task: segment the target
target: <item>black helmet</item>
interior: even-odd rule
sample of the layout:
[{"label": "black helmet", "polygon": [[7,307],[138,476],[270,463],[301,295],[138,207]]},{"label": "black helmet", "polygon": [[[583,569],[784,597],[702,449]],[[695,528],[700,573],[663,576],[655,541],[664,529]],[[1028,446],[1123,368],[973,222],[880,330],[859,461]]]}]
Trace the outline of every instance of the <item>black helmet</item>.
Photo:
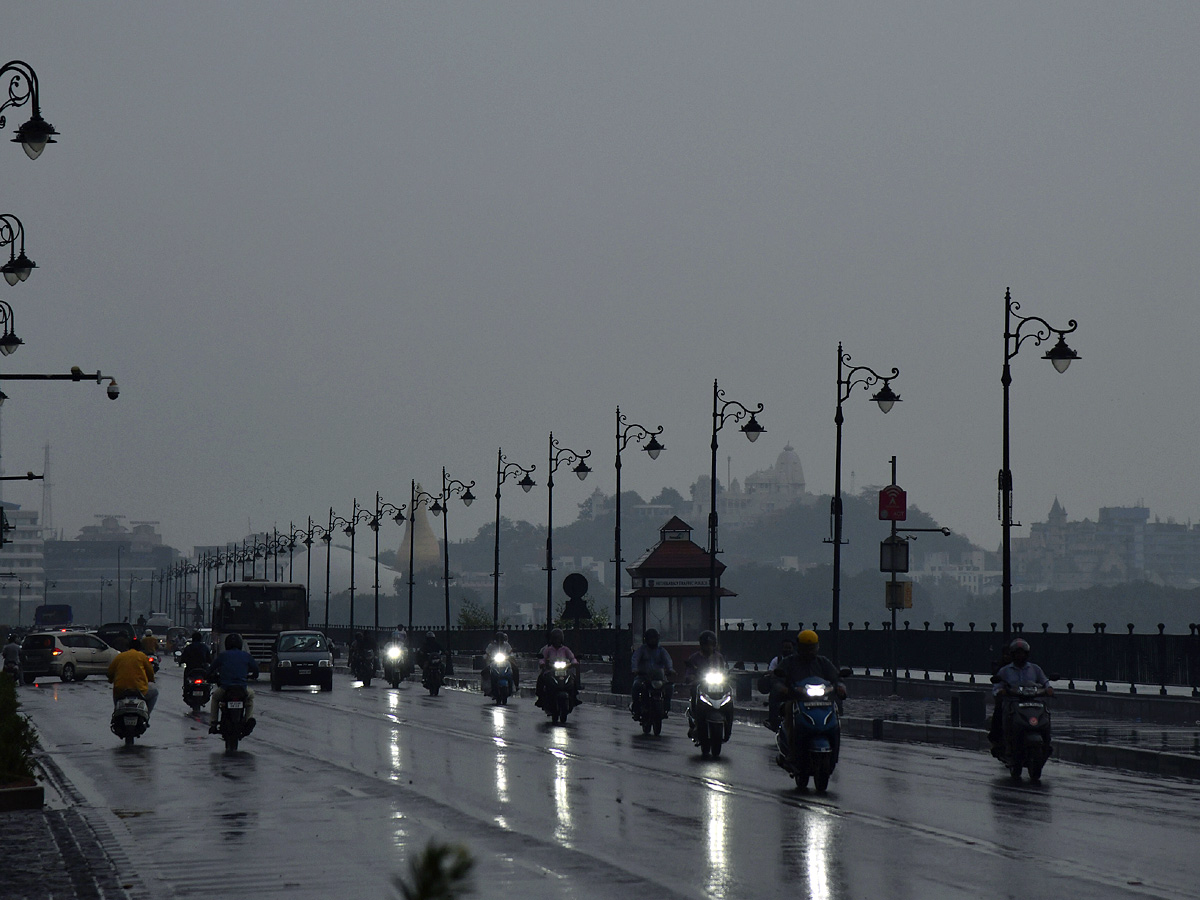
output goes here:
[{"label": "black helmet", "polygon": [[551,630],[549,637],[550,643],[555,644],[555,646],[560,646],[564,640],[564,634],[561,628],[555,628]]},{"label": "black helmet", "polygon": [[426,635],[427,640],[428,639],[432,639],[436,640],[436,635],[433,631],[429,631]]},{"label": "black helmet", "polygon": [[243,646],[243,641],[241,635],[237,633],[231,633],[225,637],[225,648],[228,650],[240,650]]},{"label": "black helmet", "polygon": [[192,642],[202,642],[202,636],[199,631],[194,631],[190,638]]},{"label": "black helmet", "polygon": [[1029,654],[1030,652],[1030,645],[1024,639],[1018,638],[1010,642],[1009,649],[1010,655],[1013,655],[1020,651]]},{"label": "black helmet", "polygon": [[498,632],[496,635],[496,642],[507,643],[508,639],[508,635],[503,632]]},{"label": "black helmet", "polygon": [[644,642],[651,646],[657,646],[660,638],[658,630],[654,628],[647,628],[644,633]]},{"label": "black helmet", "polygon": [[699,636],[699,644],[702,646],[709,643],[715,646],[717,642],[717,636],[712,630],[704,630]]}]

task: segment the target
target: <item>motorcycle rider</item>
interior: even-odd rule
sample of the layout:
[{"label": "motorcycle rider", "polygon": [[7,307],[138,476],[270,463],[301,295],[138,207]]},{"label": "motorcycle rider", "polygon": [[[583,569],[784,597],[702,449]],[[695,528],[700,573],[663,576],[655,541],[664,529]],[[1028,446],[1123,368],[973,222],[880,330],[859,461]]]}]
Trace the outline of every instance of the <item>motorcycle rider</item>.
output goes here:
[{"label": "motorcycle rider", "polygon": [[1002,753],[1004,741],[1003,713],[1004,699],[1010,688],[1032,684],[1044,687],[1048,696],[1053,696],[1053,690],[1046,675],[1037,664],[1030,662],[1030,645],[1024,639],[1018,638],[1009,643],[1008,652],[1011,661],[999,669],[993,679],[994,708],[989,733],[992,755],[999,757]]},{"label": "motorcycle rider", "polygon": [[351,673],[355,672],[359,663],[373,667],[377,649],[375,644],[374,635],[360,631],[355,634],[349,649],[349,662]]},{"label": "motorcycle rider", "polygon": [[[539,652],[539,674],[536,686],[537,699],[535,705],[544,709],[543,701],[550,688],[552,680],[553,662],[564,661],[577,668],[578,661],[574,654],[564,643],[564,634],[561,628],[553,628],[549,635],[549,642]],[[571,707],[579,706],[578,691],[578,675],[572,674],[570,681]]]},{"label": "motorcycle rider", "polygon": [[[635,720],[640,720],[642,701],[644,696],[646,682],[656,669],[661,669],[668,679],[676,674],[670,654],[659,644],[659,632],[653,628],[649,628],[644,632],[643,643],[634,653],[631,660],[631,670],[633,677],[631,712]],[[664,714],[670,710],[671,684],[669,680],[664,684]]]},{"label": "motorcycle rider", "polygon": [[179,660],[184,667],[185,675],[190,668],[207,668],[211,661],[211,652],[208,646],[204,643],[202,634],[198,631],[194,631],[191,636],[190,642],[181,650]]},{"label": "motorcycle rider", "polygon": [[444,654],[443,649],[434,632],[428,631],[418,652],[418,662],[423,670],[431,660],[441,658]]},{"label": "motorcycle rider", "polygon": [[9,634],[0,654],[3,660],[3,664],[6,669],[11,667],[15,674],[15,680],[17,684],[21,684],[20,669],[20,646],[14,634]]},{"label": "motorcycle rider", "polygon": [[208,680],[215,685],[210,702],[210,734],[218,734],[219,705],[229,687],[241,687],[246,691],[244,730],[248,735],[257,722],[253,716],[255,695],[248,685],[248,678],[259,676],[259,665],[252,655],[243,649],[243,642],[240,634],[232,633],[225,637],[225,650],[218,654],[209,668]]},{"label": "motorcycle rider", "polygon": [[[778,707],[782,712],[785,703],[794,697],[794,685],[808,678],[817,677],[830,682],[834,686],[840,713],[841,702],[848,695],[837,667],[827,658],[819,655],[819,638],[816,632],[806,628],[797,634],[797,652],[781,660],[774,672],[778,679],[772,689],[777,696]],[[836,766],[840,747],[840,736],[835,733],[831,738],[832,761]]]},{"label": "motorcycle rider", "polygon": [[128,649],[120,653],[110,662],[107,672],[108,681],[112,684],[114,707],[125,692],[131,690],[137,691],[146,702],[148,716],[152,711],[157,701],[159,692],[157,686],[153,684],[155,677],[154,669],[147,656],[135,640]]},{"label": "motorcycle rider", "polygon": [[158,653],[158,640],[150,629],[146,628],[141,639],[141,650],[148,656]]},{"label": "motorcycle rider", "polygon": [[403,625],[398,623],[391,633],[390,640],[394,643],[407,646],[408,634]]},{"label": "motorcycle rider", "polygon": [[[690,700],[694,705],[696,698],[696,689],[703,672],[710,669],[718,669],[722,672],[726,671],[728,667],[726,660],[717,648],[717,636],[712,630],[704,630],[699,636],[699,650],[691,655],[686,662],[685,671],[685,683],[690,687]],[[689,725],[688,738],[693,737],[694,727]]]},{"label": "motorcycle rider", "polygon": [[490,675],[493,657],[497,653],[505,653],[513,675],[513,688],[517,687],[519,677],[517,667],[513,658],[513,651],[508,639],[508,635],[503,632],[497,632],[492,640],[487,646],[484,652],[484,663],[481,673],[481,689],[484,694],[490,694]]},{"label": "motorcycle rider", "polygon": [[772,731],[779,731],[781,707],[784,697],[783,692],[774,689],[780,680],[773,674],[782,661],[796,652],[795,641],[791,638],[784,638],[781,643],[777,654],[768,665],[766,674],[760,679],[759,690],[768,694],[768,717],[765,725]]}]

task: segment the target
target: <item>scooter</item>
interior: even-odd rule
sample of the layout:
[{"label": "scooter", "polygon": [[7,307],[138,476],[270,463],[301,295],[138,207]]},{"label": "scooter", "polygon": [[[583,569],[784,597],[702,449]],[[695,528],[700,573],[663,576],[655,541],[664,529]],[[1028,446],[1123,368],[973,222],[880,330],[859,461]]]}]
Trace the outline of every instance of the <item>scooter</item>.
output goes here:
[{"label": "scooter", "polygon": [[20,669],[19,665],[16,661],[5,659],[3,663],[3,674],[12,678],[15,684],[20,682]]},{"label": "scooter", "polygon": [[729,677],[725,671],[716,668],[703,671],[693,690],[692,699],[687,712],[689,735],[700,749],[702,757],[718,758],[721,753],[722,744],[728,741],[731,735],[734,709]]},{"label": "scooter", "polygon": [[110,727],[113,733],[124,741],[126,747],[133,746],[135,738],[144,734],[148,727],[149,711],[146,701],[138,691],[126,690],[117,701],[111,718]]},{"label": "scooter", "polygon": [[798,788],[806,787],[811,776],[816,789],[822,793],[826,790],[836,763],[834,752],[840,737],[840,729],[834,685],[820,677],[811,677],[793,686],[793,698],[776,738],[777,752],[776,763],[793,777]]},{"label": "scooter", "polygon": [[505,652],[496,652],[489,662],[488,678],[490,685],[490,691],[489,695],[494,701],[496,705],[507,705],[508,700],[513,692],[515,679],[511,662]]},{"label": "scooter", "polygon": [[1043,767],[1051,752],[1051,719],[1046,704],[1047,690],[1040,685],[1022,684],[1008,689],[1002,696],[1004,706],[1002,712],[1004,728],[1004,741],[997,757],[1008,770],[1014,780],[1020,780],[1022,769],[1026,769],[1032,782],[1040,781]]},{"label": "scooter", "polygon": [[370,649],[357,651],[354,661],[353,670],[353,674],[356,679],[362,682],[364,687],[369,687],[375,671],[375,665],[374,652]]},{"label": "scooter", "polygon": [[236,752],[240,741],[251,733],[254,726],[253,722],[245,716],[245,706],[247,698],[247,688],[240,686],[232,686],[227,689],[218,705],[218,718],[217,729],[224,741],[227,754]]},{"label": "scooter", "polygon": [[383,677],[393,688],[397,688],[401,680],[406,678],[409,670],[408,659],[408,648],[401,644],[393,642],[385,646],[382,657],[382,663]]},{"label": "scooter", "polygon": [[191,708],[193,713],[198,713],[202,707],[209,702],[211,695],[211,687],[203,669],[197,668],[185,669],[183,680],[183,701]]},{"label": "scooter", "polygon": [[428,659],[423,667],[422,683],[428,690],[431,696],[437,696],[444,681],[445,662],[442,653]]},{"label": "scooter", "polygon": [[549,679],[543,698],[543,707],[546,713],[551,716],[552,724],[565,724],[572,705],[573,683],[574,674],[570,663],[564,660],[555,660],[548,671]]},{"label": "scooter", "polygon": [[662,669],[654,669],[648,678],[643,681],[643,690],[639,720],[644,734],[652,733],[657,736],[661,734],[662,724],[667,715],[668,694],[669,684]]}]

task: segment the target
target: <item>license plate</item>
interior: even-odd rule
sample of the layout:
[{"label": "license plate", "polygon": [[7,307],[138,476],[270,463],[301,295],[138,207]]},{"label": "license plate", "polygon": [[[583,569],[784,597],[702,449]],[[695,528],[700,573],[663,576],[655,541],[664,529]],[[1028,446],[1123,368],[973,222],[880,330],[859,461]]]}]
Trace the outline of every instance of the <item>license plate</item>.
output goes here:
[{"label": "license plate", "polygon": [[137,716],[128,715],[124,717],[124,725],[131,727],[135,727],[139,721]]},{"label": "license plate", "polygon": [[312,674],[313,670],[312,668],[300,668],[296,671],[300,674],[305,675]]},{"label": "license plate", "polygon": [[242,709],[244,705],[242,701],[229,701],[225,704],[227,709]]}]

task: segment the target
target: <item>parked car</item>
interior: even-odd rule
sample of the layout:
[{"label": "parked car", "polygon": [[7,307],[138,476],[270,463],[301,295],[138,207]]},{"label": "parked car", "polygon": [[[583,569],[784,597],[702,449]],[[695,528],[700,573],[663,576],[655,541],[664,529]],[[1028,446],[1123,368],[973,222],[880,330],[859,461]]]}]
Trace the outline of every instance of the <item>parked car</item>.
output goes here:
[{"label": "parked car", "polygon": [[63,630],[36,632],[27,635],[22,642],[20,654],[22,677],[25,684],[33,684],[36,678],[43,676],[56,676],[65,682],[80,681],[90,675],[106,675],[109,664],[120,652],[95,634]]},{"label": "parked car", "polygon": [[279,634],[272,648],[271,661],[271,690],[278,691],[285,685],[319,685],[322,691],[331,691],[333,684],[333,657],[328,639],[320,631],[284,631]]},{"label": "parked car", "polygon": [[114,623],[105,623],[95,632],[98,637],[120,652],[129,648],[131,642],[139,637],[133,625],[127,622],[118,622]]}]

